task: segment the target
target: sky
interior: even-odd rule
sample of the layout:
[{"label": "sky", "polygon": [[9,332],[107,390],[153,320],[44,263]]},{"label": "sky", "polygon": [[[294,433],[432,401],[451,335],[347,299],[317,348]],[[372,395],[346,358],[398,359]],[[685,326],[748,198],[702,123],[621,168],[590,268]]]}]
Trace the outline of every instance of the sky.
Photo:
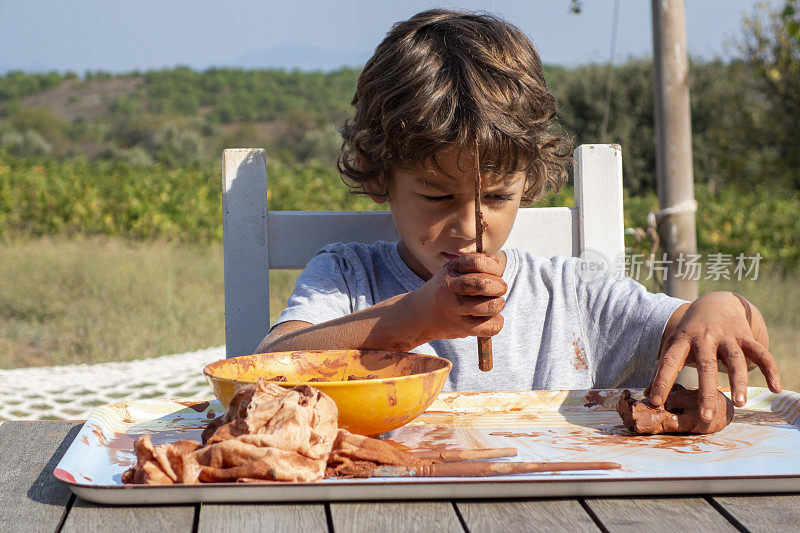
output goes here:
[{"label": "sky", "polygon": [[[532,39],[545,63],[572,66],[589,63],[604,63],[609,60],[615,0],[582,0],[583,12],[577,15],[569,13],[570,0],[482,0],[453,2],[361,0],[215,0],[0,0],[0,73],[11,70],[40,71],[54,70],[81,73],[91,69],[118,72],[154,69],[185,65],[200,70],[219,65],[252,68],[272,67],[331,70],[343,65],[362,66],[393,23],[434,7],[488,11],[517,25]],[[693,58],[731,58],[736,53],[732,43],[740,33],[742,14],[752,13],[757,0],[686,0],[688,52]],[[614,62],[621,62],[633,57],[644,57],[652,55],[650,0],[619,0],[619,17]],[[769,0],[771,5],[780,5],[782,0]]]}]

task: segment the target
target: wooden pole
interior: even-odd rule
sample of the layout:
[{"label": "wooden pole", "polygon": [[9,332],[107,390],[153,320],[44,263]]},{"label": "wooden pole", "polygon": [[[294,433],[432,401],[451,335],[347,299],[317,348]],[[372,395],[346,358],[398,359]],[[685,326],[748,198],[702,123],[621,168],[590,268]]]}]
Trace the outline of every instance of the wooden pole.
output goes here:
[{"label": "wooden pole", "polygon": [[652,0],[655,102],[656,162],[657,185],[660,211],[675,206],[689,206],[673,214],[664,214],[658,218],[660,225],[659,232],[662,245],[670,263],[665,283],[665,293],[691,301],[698,296],[698,281],[685,276],[678,277],[679,260],[690,254],[696,254],[696,234],[694,210],[690,207],[694,202],[690,112],[684,0]]}]

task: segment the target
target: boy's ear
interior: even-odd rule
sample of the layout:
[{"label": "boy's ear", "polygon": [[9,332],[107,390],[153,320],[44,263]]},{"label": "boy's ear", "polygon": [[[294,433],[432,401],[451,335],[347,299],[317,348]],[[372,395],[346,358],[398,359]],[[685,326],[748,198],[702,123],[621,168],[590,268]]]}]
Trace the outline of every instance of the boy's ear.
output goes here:
[{"label": "boy's ear", "polygon": [[388,194],[382,194],[384,188],[381,184],[379,180],[374,179],[364,183],[364,189],[367,194],[374,202],[379,203],[385,203],[388,199]]}]

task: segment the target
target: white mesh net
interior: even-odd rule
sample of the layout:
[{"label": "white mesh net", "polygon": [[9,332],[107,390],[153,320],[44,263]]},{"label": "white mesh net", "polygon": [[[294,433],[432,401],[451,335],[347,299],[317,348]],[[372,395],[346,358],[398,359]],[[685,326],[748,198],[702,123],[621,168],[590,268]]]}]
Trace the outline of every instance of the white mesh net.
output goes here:
[{"label": "white mesh net", "polygon": [[94,407],[123,400],[131,400],[163,397],[204,398],[212,395],[211,390],[202,373],[203,368],[206,364],[225,358],[225,346],[192,352],[126,362],[40,367],[0,370],[0,420],[41,419],[85,419]]}]

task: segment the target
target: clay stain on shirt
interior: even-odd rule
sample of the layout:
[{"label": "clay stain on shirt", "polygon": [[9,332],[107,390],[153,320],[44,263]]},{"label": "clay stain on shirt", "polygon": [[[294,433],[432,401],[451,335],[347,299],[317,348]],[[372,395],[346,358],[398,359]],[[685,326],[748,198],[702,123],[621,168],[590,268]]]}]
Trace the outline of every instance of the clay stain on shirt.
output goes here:
[{"label": "clay stain on shirt", "polygon": [[572,343],[574,350],[575,357],[573,361],[573,368],[576,370],[588,369],[587,359],[586,352],[584,345],[582,341],[577,335],[573,333],[572,336]]}]

